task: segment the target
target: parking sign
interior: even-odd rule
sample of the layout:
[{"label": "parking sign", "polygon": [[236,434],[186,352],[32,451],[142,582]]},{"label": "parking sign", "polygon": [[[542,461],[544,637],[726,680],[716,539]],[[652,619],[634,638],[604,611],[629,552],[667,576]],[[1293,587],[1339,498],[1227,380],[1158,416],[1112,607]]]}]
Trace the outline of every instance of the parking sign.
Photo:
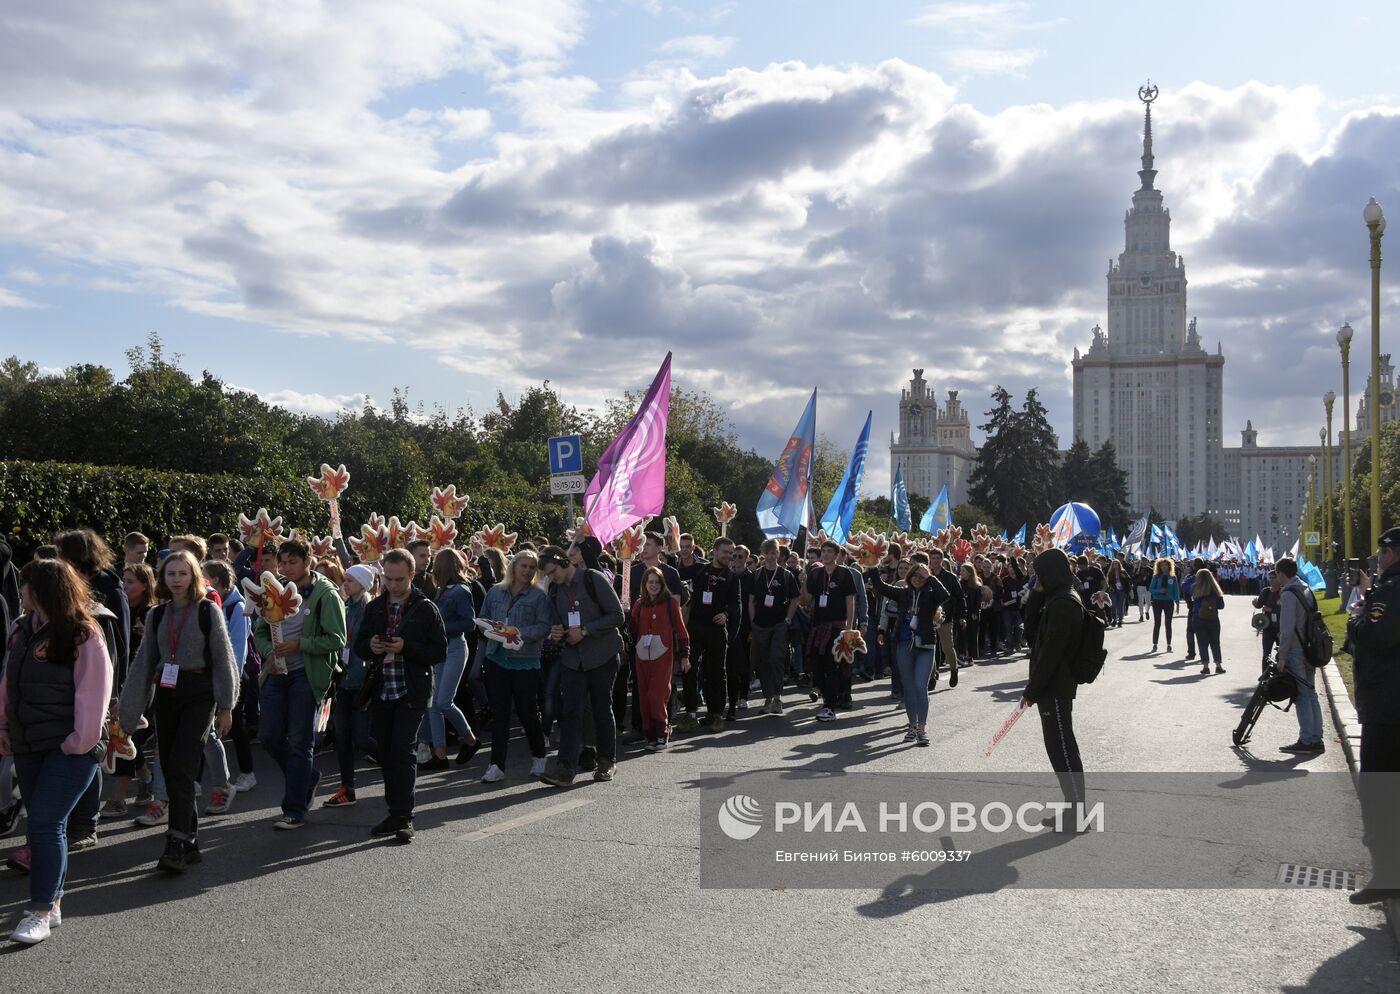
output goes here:
[{"label": "parking sign", "polygon": [[577,435],[551,437],[548,441],[549,468],[551,475],[566,474],[582,473],[582,460],[581,437]]}]

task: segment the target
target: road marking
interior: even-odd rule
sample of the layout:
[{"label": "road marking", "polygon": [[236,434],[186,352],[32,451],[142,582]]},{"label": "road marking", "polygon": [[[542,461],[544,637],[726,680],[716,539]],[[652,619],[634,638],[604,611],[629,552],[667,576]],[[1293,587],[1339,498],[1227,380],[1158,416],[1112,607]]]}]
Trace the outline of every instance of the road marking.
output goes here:
[{"label": "road marking", "polygon": [[482,829],[463,834],[458,837],[460,841],[478,841],[576,809],[592,804],[592,799],[577,798],[553,805],[534,812],[496,823]]}]

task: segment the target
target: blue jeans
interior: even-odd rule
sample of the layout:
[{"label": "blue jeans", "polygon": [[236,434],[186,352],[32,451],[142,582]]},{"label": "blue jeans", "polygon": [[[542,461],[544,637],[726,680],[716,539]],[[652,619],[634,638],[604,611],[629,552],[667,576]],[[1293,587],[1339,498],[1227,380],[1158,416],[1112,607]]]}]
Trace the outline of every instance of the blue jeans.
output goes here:
[{"label": "blue jeans", "polygon": [[1011,607],[1003,606],[999,616],[1000,620],[1000,635],[1004,651],[1010,653],[1021,646],[1023,631],[1022,615],[1019,607]]},{"label": "blue jeans", "polygon": [[1295,643],[1286,655],[1285,670],[1295,678],[1298,690],[1296,705],[1296,712],[1299,724],[1299,742],[1306,745],[1321,743],[1323,734],[1322,715],[1319,701],[1313,684],[1315,671],[1305,661],[1301,645]]},{"label": "blue jeans", "polygon": [[314,725],[318,704],[304,669],[298,669],[286,674],[264,676],[259,697],[260,741],[284,774],[285,786],[282,807],[284,815],[300,819],[305,817],[316,778],[314,763]]},{"label": "blue jeans", "polygon": [[1110,592],[1113,609],[1114,622],[1121,624],[1124,621],[1126,608],[1127,594],[1126,590],[1122,589],[1117,589]]},{"label": "blue jeans", "polygon": [[590,670],[577,670],[559,665],[562,708],[560,719],[561,735],[558,759],[570,771],[577,770],[582,743],[582,719],[585,699],[591,702],[598,761],[614,761],[616,757],[616,727],[612,705],[612,686],[621,661],[616,656],[605,663]]},{"label": "blue jeans", "polygon": [[929,696],[928,685],[934,666],[934,649],[915,648],[912,640],[904,640],[897,644],[895,656],[904,695],[904,704],[909,723],[922,726],[927,720]]},{"label": "blue jeans", "polygon": [[28,816],[27,839],[31,853],[29,911],[50,911],[63,894],[67,867],[67,822],[79,800],[94,781],[99,764],[90,754],[68,755],[56,747],[40,751],[15,755],[15,769]]},{"label": "blue jeans", "polygon": [[448,640],[447,653],[444,662],[435,665],[433,695],[426,713],[424,727],[419,730],[419,741],[431,742],[433,748],[446,748],[446,723],[450,720],[460,740],[464,744],[474,737],[467,719],[455,703],[456,694],[461,680],[466,669],[467,645],[463,637]]},{"label": "blue jeans", "polygon": [[370,710],[355,711],[353,703],[360,689],[341,687],[337,690],[333,707],[336,749],[341,785],[351,791],[355,790],[355,749],[377,758],[378,752],[376,745],[370,734]]}]

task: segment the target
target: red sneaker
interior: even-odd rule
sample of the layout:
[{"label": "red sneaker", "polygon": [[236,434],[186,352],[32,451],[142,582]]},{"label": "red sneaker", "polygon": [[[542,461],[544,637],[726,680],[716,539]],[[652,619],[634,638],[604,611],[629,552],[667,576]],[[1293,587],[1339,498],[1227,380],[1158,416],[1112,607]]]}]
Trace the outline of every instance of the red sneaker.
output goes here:
[{"label": "red sneaker", "polygon": [[341,785],[336,791],[323,805],[325,807],[332,807],[351,806],[356,803],[356,799],[354,791]]}]

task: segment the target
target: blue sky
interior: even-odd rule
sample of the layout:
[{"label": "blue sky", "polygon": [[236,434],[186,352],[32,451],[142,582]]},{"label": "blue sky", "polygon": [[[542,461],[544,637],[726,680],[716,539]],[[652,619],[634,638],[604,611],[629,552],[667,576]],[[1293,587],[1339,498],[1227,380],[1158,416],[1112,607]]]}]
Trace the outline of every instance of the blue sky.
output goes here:
[{"label": "blue sky", "polygon": [[[1249,416],[1271,444],[1315,440],[1330,327],[1365,320],[1363,202],[1372,193],[1399,211],[1400,71],[1379,40],[1400,36],[1397,4],[1352,4],[1319,18],[1316,5],[1027,3],[579,3],[563,0],[302,3],[295,12],[237,13],[230,4],[22,1],[0,14],[0,351],[56,368],[84,360],[124,368],[123,350],[157,331],[192,372],[204,368],[291,408],[328,414],[408,385],[411,400],[478,407],[546,377],[581,405],[645,384],[667,348],[676,349],[675,383],[710,391],[729,406],[746,443],[774,451],[814,383],[824,388],[823,431],[874,410],[877,441],[894,427],[898,390],[916,364],[980,413],[989,387],[1040,388],[1064,441],[1069,433],[1068,355],[1103,315],[1105,259],[1119,251],[1140,140],[1136,87],[1148,76],[1158,83],[1157,164],[1205,341],[1225,343],[1227,441]],[[868,489],[882,490],[886,463],[878,441]]]}]

